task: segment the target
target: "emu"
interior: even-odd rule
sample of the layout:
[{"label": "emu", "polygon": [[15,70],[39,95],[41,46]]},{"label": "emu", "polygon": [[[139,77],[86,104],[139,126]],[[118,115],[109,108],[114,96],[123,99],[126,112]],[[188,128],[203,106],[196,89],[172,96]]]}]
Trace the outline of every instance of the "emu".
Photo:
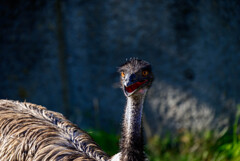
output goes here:
[{"label": "emu", "polygon": [[62,114],[48,110],[44,107],[30,103],[7,100],[0,100],[0,160],[3,161],[56,161],[112,161],[142,161],[146,159],[143,146],[143,139],[142,112],[145,96],[152,83],[154,78],[150,64],[146,61],[135,58],[131,58],[119,67],[120,79],[122,89],[127,99],[123,120],[120,144],[120,152],[111,157],[108,156],[94,141],[88,134],[66,119]]}]

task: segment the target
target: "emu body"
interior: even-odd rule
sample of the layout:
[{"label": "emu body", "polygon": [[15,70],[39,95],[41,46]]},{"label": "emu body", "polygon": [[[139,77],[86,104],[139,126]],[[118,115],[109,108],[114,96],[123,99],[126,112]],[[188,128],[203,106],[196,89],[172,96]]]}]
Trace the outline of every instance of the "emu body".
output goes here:
[{"label": "emu body", "polygon": [[0,161],[30,161],[69,160],[79,161],[82,160],[100,160],[104,161],[109,159],[106,153],[102,151],[89,135],[67,120],[61,114],[48,110],[44,107],[29,103],[6,100],[0,100]]},{"label": "emu body", "polygon": [[143,149],[143,141],[142,112],[145,96],[153,81],[153,75],[151,69],[151,65],[145,61],[133,58],[127,61],[126,63],[119,67],[119,71],[121,74],[120,82],[124,93],[127,99],[127,103],[124,114],[122,126],[122,130],[120,144],[120,152],[110,158],[93,140],[90,136],[68,120],[62,114],[47,110],[45,107],[25,102],[20,102],[8,100],[0,100],[0,161],[142,161],[146,159]]}]

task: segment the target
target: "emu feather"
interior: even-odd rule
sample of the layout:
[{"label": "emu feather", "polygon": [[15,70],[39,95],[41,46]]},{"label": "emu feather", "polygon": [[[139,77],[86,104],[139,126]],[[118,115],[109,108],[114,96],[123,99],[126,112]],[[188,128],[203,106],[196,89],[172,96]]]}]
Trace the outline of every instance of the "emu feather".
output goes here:
[{"label": "emu feather", "polygon": [[29,103],[6,100],[0,100],[0,160],[16,160],[20,161],[29,160],[37,161],[48,160],[100,160],[104,161],[109,159],[106,153],[101,150],[88,134],[83,131],[63,117],[61,114],[51,111],[46,110],[44,107]]}]

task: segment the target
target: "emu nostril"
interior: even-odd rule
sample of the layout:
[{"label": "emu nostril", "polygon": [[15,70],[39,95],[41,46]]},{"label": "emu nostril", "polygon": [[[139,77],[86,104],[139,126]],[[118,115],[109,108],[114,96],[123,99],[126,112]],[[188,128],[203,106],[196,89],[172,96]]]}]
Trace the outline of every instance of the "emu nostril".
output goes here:
[{"label": "emu nostril", "polygon": [[136,76],[137,75],[134,74],[130,75],[129,80],[130,81],[135,81],[136,80]]}]

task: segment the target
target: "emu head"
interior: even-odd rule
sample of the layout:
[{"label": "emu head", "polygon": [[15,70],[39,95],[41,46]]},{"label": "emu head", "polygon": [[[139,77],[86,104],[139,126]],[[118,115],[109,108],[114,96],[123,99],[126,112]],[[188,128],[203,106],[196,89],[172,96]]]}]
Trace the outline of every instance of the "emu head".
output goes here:
[{"label": "emu head", "polygon": [[154,79],[154,74],[153,76],[151,65],[147,62],[143,60],[135,58],[130,58],[130,59],[126,61],[123,65],[120,66],[118,71],[120,72],[121,78],[120,77],[121,86],[123,90],[125,95],[128,97],[141,94],[145,94],[150,87]]}]

